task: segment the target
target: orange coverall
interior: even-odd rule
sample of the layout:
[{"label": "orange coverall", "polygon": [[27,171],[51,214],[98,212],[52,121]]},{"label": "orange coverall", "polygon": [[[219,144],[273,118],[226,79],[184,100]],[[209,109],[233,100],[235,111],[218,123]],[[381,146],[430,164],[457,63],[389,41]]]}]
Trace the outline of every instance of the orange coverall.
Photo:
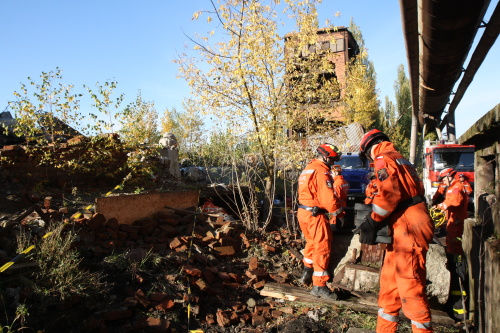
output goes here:
[{"label": "orange coverall", "polygon": [[378,190],[377,188],[375,178],[368,183],[368,184],[365,190],[365,193],[366,197],[364,201],[364,204],[371,204],[375,195],[376,195]]},{"label": "orange coverall", "polygon": [[316,206],[324,210],[324,213],[319,213],[313,217],[311,211],[299,207],[297,216],[301,230],[304,235],[306,242],[303,261],[305,266],[313,268],[313,275],[312,280],[314,286],[323,287],[329,279],[328,267],[330,258],[331,244],[333,236],[329,226],[329,220],[326,213],[336,216],[342,212],[340,202],[334,194],[333,185],[333,180],[330,173],[330,168],[320,160],[316,159],[311,161],[307,167],[301,173],[298,180],[298,196],[299,204],[312,208]]},{"label": "orange coverall", "polygon": [[445,210],[447,222],[446,229],[446,251],[451,254],[459,255],[463,254],[462,244],[461,240],[464,227],[464,221],[468,216],[467,208],[468,202],[468,195],[465,191],[462,183],[458,180],[454,179],[448,188],[445,194],[445,199],[442,203],[438,205],[438,208]]},{"label": "orange coverall", "polygon": [[386,141],[373,148],[374,157],[374,164],[378,193],[373,200],[371,217],[378,222],[383,221],[388,224],[393,236],[393,243],[387,246],[380,276],[380,289],[378,301],[379,307],[377,325],[377,332],[396,332],[400,308],[411,321],[413,332],[433,332],[431,324],[431,316],[426,293],[426,271],[425,264],[427,251],[434,232],[434,225],[429,215],[425,201],[395,211],[400,203],[417,196],[423,196],[424,192],[422,183],[418,176],[414,167],[396,150],[391,142]]},{"label": "orange coverall", "polygon": [[[333,186],[334,192],[340,202],[340,206],[343,208],[347,207],[347,198],[349,189],[349,185],[342,175],[338,175],[332,179],[334,180]],[[341,213],[336,216],[333,217],[330,221],[330,223],[335,224],[337,224],[338,219],[344,217],[345,215],[345,211],[343,210]]]}]

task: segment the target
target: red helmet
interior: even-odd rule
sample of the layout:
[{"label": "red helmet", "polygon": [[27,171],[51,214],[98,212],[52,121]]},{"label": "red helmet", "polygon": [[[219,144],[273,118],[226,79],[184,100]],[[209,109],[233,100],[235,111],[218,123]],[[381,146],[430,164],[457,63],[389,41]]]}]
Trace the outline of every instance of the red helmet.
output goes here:
[{"label": "red helmet", "polygon": [[360,146],[360,150],[359,154],[362,156],[365,156],[369,149],[375,142],[380,141],[390,141],[387,135],[380,131],[376,129],[372,129],[364,135],[361,141]]},{"label": "red helmet", "polygon": [[455,177],[454,176],[456,172],[451,168],[444,168],[439,174],[439,180],[443,180],[442,179],[447,176]]},{"label": "red helmet", "polygon": [[323,143],[325,144],[321,144],[317,149],[317,152],[327,158],[336,158],[336,160],[340,160],[340,157],[342,154],[339,149],[335,146],[327,143]]}]

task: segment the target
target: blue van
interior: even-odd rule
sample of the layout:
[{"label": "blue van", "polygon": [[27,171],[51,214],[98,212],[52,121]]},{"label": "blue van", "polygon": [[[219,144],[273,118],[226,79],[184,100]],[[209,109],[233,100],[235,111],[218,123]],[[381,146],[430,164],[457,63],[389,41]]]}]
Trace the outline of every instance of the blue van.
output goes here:
[{"label": "blue van", "polygon": [[348,194],[347,209],[353,209],[355,203],[363,203],[365,198],[365,191],[366,187],[369,182],[368,175],[372,170],[369,161],[366,159],[361,159],[358,153],[343,153],[340,161],[336,162],[336,164],[342,166],[342,174],[344,178],[349,184],[350,188]]}]

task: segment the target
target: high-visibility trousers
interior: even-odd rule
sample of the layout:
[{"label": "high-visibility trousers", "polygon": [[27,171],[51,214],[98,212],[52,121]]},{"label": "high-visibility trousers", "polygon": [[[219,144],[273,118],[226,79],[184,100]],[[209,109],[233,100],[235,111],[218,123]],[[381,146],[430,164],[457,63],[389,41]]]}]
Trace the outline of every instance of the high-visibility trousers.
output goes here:
[{"label": "high-visibility trousers", "polygon": [[323,214],[319,214],[316,216],[312,216],[311,212],[307,210],[299,208],[297,214],[299,225],[306,241],[306,244],[303,253],[304,257],[303,261],[305,266],[313,268],[313,275],[312,280],[314,286],[326,286],[326,283],[329,279],[328,266],[329,266],[331,247],[331,243],[333,238],[327,217]]},{"label": "high-visibility trousers", "polygon": [[464,225],[463,221],[454,218],[450,218],[447,223],[446,230],[446,249],[447,253],[458,255],[463,255],[462,241],[461,241],[463,234],[464,229]]},{"label": "high-visibility trousers", "polygon": [[431,315],[426,293],[426,280],[425,257],[434,230],[432,222],[425,210],[424,204],[422,203],[411,207],[391,218],[393,234],[393,244],[388,245],[385,256],[380,276],[380,289],[378,303],[380,308],[378,313],[377,332],[396,332],[399,319],[399,312],[401,308],[405,315],[411,320],[413,332],[433,332],[431,321]]}]

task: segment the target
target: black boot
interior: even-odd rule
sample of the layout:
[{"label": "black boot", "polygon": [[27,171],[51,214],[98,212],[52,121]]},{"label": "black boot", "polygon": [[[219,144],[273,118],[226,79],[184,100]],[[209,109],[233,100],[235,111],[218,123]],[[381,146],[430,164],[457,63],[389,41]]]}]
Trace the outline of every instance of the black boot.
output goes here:
[{"label": "black boot", "polygon": [[313,286],[313,288],[310,293],[311,293],[311,295],[332,300],[337,300],[337,295],[333,292],[331,292],[329,288],[325,286],[320,287],[316,286]]},{"label": "black boot", "polygon": [[311,283],[312,283],[313,269],[314,268],[304,267],[304,270],[302,275],[300,279],[299,278],[299,283],[307,285]]}]

